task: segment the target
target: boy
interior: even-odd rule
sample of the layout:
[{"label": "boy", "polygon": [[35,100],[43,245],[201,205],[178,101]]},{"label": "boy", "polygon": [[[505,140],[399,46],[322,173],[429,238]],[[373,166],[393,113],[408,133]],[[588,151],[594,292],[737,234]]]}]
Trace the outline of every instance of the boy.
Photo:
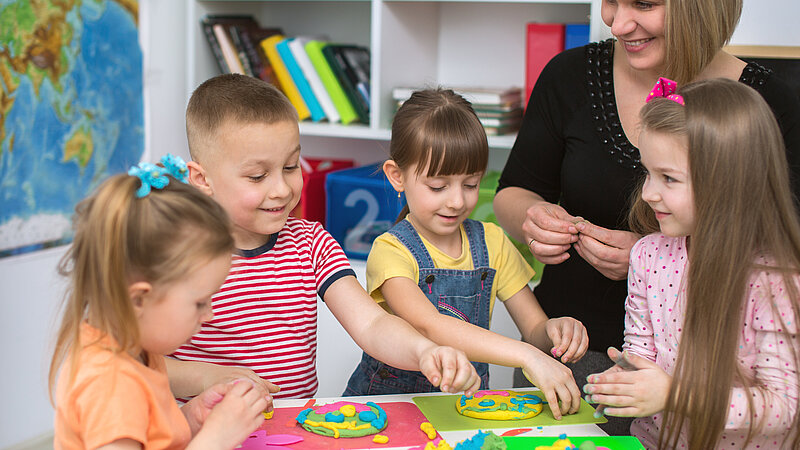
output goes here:
[{"label": "boy", "polygon": [[186,111],[187,134],[192,161],[188,163],[190,183],[220,203],[231,218],[237,253],[226,281],[213,298],[214,318],[172,356],[182,360],[195,362],[168,361],[171,385],[177,397],[199,394],[207,385],[245,375],[257,382],[266,390],[275,391],[274,383],[280,387],[277,398],[305,398],[314,396],[318,385],[315,366],[316,342],[317,293],[361,348],[392,366],[421,371],[445,393],[466,390],[469,395],[477,389],[480,380],[463,352],[434,344],[401,319],[384,312],[359,284],[340,246],[319,223],[288,217],[299,200],[303,182],[299,165],[300,149],[297,113],[286,97],[269,84],[252,77],[230,74],[209,79],[194,91]]}]

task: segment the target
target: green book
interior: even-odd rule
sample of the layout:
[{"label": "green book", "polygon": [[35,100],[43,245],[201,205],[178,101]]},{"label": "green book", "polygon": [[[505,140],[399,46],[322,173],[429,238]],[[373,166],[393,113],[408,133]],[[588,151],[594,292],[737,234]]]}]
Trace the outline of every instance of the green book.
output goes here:
[{"label": "green book", "polygon": [[306,43],[305,48],[309,58],[312,64],[316,70],[336,109],[341,117],[341,124],[348,124],[359,118],[351,103],[328,63],[322,51],[323,47],[328,43],[316,40],[311,40]]}]

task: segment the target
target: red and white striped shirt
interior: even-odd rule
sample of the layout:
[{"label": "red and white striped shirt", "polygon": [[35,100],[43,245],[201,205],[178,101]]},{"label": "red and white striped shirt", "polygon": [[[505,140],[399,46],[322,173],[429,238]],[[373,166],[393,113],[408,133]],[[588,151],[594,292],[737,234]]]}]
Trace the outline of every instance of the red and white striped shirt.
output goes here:
[{"label": "red and white striped shirt", "polygon": [[200,332],[173,354],[178,359],[248,367],[265,379],[281,387],[275,398],[312,398],[318,387],[316,364],[317,296],[324,297],[325,290],[335,281],[344,276],[355,275],[341,247],[319,223],[290,217],[284,227],[263,246],[253,250],[241,251],[233,256],[231,270],[221,288],[212,298],[213,319],[202,325]]}]

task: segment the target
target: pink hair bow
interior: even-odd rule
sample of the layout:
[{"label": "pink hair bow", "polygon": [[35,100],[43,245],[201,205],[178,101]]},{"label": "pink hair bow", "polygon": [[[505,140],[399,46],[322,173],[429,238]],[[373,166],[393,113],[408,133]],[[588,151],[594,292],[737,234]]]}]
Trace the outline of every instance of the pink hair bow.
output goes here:
[{"label": "pink hair bow", "polygon": [[677,86],[676,82],[667,78],[666,78],[660,76],[653,89],[651,90],[646,99],[646,103],[655,98],[666,98],[672,100],[681,105],[685,105],[683,97],[675,93]]}]

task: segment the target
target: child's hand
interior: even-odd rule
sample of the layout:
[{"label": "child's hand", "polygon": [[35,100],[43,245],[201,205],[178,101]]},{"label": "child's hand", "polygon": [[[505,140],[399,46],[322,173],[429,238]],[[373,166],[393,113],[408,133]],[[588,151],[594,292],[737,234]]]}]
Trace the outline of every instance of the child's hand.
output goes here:
[{"label": "child's hand", "polygon": [[570,317],[562,317],[550,319],[546,322],[545,327],[547,335],[553,344],[551,351],[552,355],[564,363],[575,362],[581,359],[587,350],[589,341],[587,331],[581,322]]},{"label": "child's hand", "polygon": [[[609,347],[608,354],[613,361],[620,361],[616,365],[602,373],[589,375],[584,390],[587,395],[587,402],[605,404],[604,413],[611,416],[628,417],[642,417],[652,415],[664,410],[672,379],[666,372],[653,362],[639,356],[627,352],[621,353],[616,349]],[[628,364],[629,369],[622,368]]]},{"label": "child's hand", "polygon": [[522,368],[524,373],[530,382],[542,391],[555,419],[560,420],[563,414],[572,414],[577,413],[580,407],[581,394],[569,368],[536,349],[531,358],[526,358],[527,362]]},{"label": "child's hand", "polygon": [[267,400],[249,379],[241,379],[228,385],[229,389],[222,399],[214,405],[192,443],[191,447],[201,443],[203,447],[212,448],[223,448],[232,449],[240,444],[263,423],[264,419],[262,413],[267,407]]},{"label": "child's hand", "polygon": [[454,393],[464,391],[465,395],[470,396],[480,388],[480,378],[464,352],[445,346],[434,346],[424,352],[419,362],[420,370],[433,385],[439,387],[442,392]]},{"label": "child's hand", "polygon": [[226,366],[214,364],[208,364],[204,371],[204,386],[208,387],[218,384],[227,384],[243,378],[252,381],[255,387],[264,397],[268,399],[271,407],[271,393],[275,393],[279,391],[280,387],[262,378],[250,369],[244,367],[232,366]]},{"label": "child's hand", "polygon": [[[199,431],[212,410],[224,397],[238,381],[249,381],[249,379],[240,379],[225,383],[220,383],[213,386],[192,399],[180,408],[189,422],[193,436]],[[267,394],[264,398],[267,403],[267,405],[264,411],[272,411],[273,407],[273,400],[271,395]]]}]

